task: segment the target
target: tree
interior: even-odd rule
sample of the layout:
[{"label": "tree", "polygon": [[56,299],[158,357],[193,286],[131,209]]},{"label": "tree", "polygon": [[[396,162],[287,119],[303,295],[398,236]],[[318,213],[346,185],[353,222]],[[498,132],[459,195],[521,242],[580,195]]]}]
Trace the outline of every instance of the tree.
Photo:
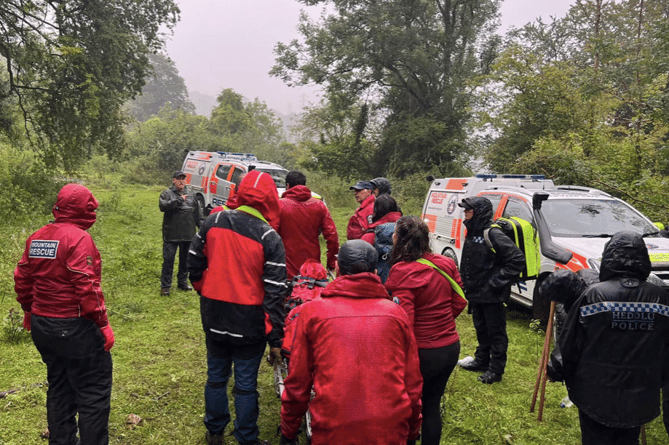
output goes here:
[{"label": "tree", "polygon": [[0,3],[0,55],[5,60],[8,76],[5,88],[0,89],[8,97],[15,97],[22,113],[27,134],[51,164],[62,165],[69,170],[87,158],[93,150],[102,149],[111,154],[118,153],[123,146],[123,116],[121,111],[123,103],[140,92],[150,69],[148,54],[159,50],[163,45],[161,31],[172,28],[178,20],[179,10],[173,0],[82,0],[60,1],[36,0],[7,0]]},{"label": "tree", "polygon": [[[374,161],[377,169],[406,174],[436,165],[445,172],[467,147],[463,129],[470,118],[469,109],[473,91],[468,86],[469,78],[488,69],[497,52],[498,38],[493,35],[500,2],[496,0],[465,0],[395,1],[373,2],[366,0],[301,0],[305,5],[330,4],[336,12],[313,24],[306,15],[301,16],[300,30],[305,42],[278,43],[275,49],[276,64],[270,73],[290,85],[318,84],[324,86],[328,98],[347,96],[343,104],[367,103],[369,107],[385,117],[381,139],[375,149]],[[405,153],[411,153],[413,160],[409,166],[401,165]],[[404,138],[403,129],[417,130],[417,137]],[[430,137],[424,137],[428,127],[437,131]]]},{"label": "tree", "polygon": [[278,162],[280,156],[275,157],[275,153],[279,146],[284,140],[283,127],[281,122],[265,103],[256,98],[253,102],[246,101],[242,95],[229,88],[223,90],[217,98],[218,105],[212,111],[209,126],[210,132],[218,138],[225,151],[254,153],[260,159]]},{"label": "tree", "polygon": [[188,113],[195,114],[195,107],[190,100],[187,88],[173,61],[165,55],[158,53],[149,55],[152,72],[143,88],[140,95],[126,104],[129,113],[140,121],[145,121],[151,117],[158,115],[159,111],[164,107],[174,110],[181,109]]}]

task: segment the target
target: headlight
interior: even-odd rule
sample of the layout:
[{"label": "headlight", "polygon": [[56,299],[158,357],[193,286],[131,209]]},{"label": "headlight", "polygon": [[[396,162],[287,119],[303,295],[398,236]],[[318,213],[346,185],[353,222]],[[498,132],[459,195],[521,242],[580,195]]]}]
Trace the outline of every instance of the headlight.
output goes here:
[{"label": "headlight", "polygon": [[594,271],[599,271],[601,266],[601,260],[592,259],[588,259],[588,263],[591,269],[596,270]]},{"label": "headlight", "polygon": [[663,280],[653,273],[651,273],[647,279],[647,282],[651,283],[660,287],[664,287],[664,284]]}]

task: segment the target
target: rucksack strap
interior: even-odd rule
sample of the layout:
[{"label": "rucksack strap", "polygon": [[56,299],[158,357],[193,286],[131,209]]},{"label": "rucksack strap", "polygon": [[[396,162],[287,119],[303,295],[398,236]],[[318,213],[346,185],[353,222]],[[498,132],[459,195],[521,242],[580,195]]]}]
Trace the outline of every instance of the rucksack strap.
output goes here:
[{"label": "rucksack strap", "polygon": [[489,233],[491,229],[491,228],[495,227],[501,229],[501,227],[497,224],[493,224],[488,228],[484,229],[483,233],[484,239],[486,243],[493,253],[496,254],[496,252],[491,241]]},{"label": "rucksack strap", "polygon": [[427,265],[433,268],[443,275],[449,282],[456,293],[465,299],[465,295],[462,289],[456,281],[449,275],[437,266],[432,262],[426,259],[422,258],[415,261],[422,264]]}]

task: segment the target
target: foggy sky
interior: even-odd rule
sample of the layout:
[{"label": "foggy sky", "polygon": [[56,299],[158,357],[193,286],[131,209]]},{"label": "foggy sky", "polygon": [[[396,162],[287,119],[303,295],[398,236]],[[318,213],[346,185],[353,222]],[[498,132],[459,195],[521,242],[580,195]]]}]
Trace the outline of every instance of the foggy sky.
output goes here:
[{"label": "foggy sky", "polygon": [[[181,19],[167,43],[167,51],[185,81],[190,93],[194,91],[216,97],[224,88],[231,88],[251,100],[258,98],[271,108],[285,114],[300,111],[302,107],[318,101],[318,89],[311,87],[289,88],[280,79],[269,76],[268,72],[274,64],[273,50],[277,42],[288,43],[292,40],[300,37],[297,28],[300,10],[305,10],[312,18],[317,18],[323,7],[306,7],[295,0],[176,0],[181,10]],[[540,16],[547,22],[550,16],[563,17],[575,0],[505,0],[501,6],[502,25],[498,32],[503,33],[510,26],[520,27]]]}]

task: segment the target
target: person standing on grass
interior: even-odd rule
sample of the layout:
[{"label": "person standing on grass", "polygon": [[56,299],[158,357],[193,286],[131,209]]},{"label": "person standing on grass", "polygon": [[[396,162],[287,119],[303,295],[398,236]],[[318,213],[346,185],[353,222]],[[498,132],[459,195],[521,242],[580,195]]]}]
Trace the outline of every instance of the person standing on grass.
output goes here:
[{"label": "person standing on grass", "polygon": [[575,302],[568,315],[547,369],[549,379],[566,382],[570,399],[578,408],[583,445],[637,445],[641,426],[651,421],[660,414],[660,389],[666,381],[669,368],[669,294],[662,288],[646,281],[651,271],[651,264],[644,237],[639,233],[623,231],[615,234],[604,248],[599,274],[601,282],[590,285]]},{"label": "person standing on grass", "polygon": [[[376,274],[377,253],[369,243],[361,240],[347,241],[341,248],[338,260],[338,277],[323,290],[321,298],[302,305],[296,326],[281,408],[281,444],[294,444],[304,415],[308,408],[312,416],[312,445],[346,444],[387,445],[405,445],[415,442],[419,434],[421,419],[421,395],[422,381],[416,344],[406,312],[393,302]],[[316,395],[310,400],[312,386]]]},{"label": "person standing on grass", "polygon": [[306,187],[306,177],[301,171],[290,171],[286,177],[286,190],[279,201],[280,207],[280,225],[278,231],[283,241],[286,255],[287,277],[290,282],[299,273],[300,267],[309,259],[320,262],[321,254],[319,236],[322,232],[327,244],[327,259],[326,264],[329,270],[334,270],[336,257],[339,249],[338,236],[334,222],[327,207],[322,200],[313,198],[310,189]]},{"label": "person standing on grass", "polygon": [[186,185],[186,174],[181,171],[176,171],[173,176],[173,185],[161,193],[159,200],[160,211],[164,213],[162,229],[163,237],[163,261],[161,277],[161,295],[166,296],[170,295],[175,257],[179,249],[179,262],[177,276],[178,288],[185,291],[189,291],[193,289],[188,283],[187,258],[189,246],[197,230],[204,218],[203,211],[200,207],[196,198]]},{"label": "person standing on grass", "polygon": [[233,210],[227,210],[209,215],[191,244],[188,259],[188,267],[191,282],[200,296],[201,319],[206,338],[208,377],[205,387],[205,414],[206,440],[209,445],[220,445],[224,443],[223,437],[224,431],[231,418],[228,405],[227,384],[234,367],[235,423],[234,434],[240,445],[263,444],[269,443],[258,439],[259,431],[257,424],[259,413],[257,384],[259,367],[268,341],[272,360],[280,358],[285,316],[284,299],[287,288],[284,246],[279,235],[272,227],[277,224],[279,217],[278,193],[275,183],[269,174],[254,170],[247,173],[238,188]]},{"label": "person standing on grass", "polygon": [[[28,238],[25,251],[14,272],[16,297],[24,312],[23,326],[31,333],[33,341],[47,367],[48,388],[46,405],[50,444],[108,445],[108,427],[112,381],[112,360],[110,352],[115,340],[107,315],[104,298],[101,288],[101,258],[95,243],[87,231],[95,222],[98,202],[88,188],[78,184],[67,184],[60,191],[52,211],[55,221],[43,227]],[[76,441],[78,429],[80,442]]]},{"label": "person standing on grass", "polygon": [[369,181],[359,181],[354,185],[349,188],[354,192],[355,200],[360,204],[354,214],[350,219],[347,228],[347,240],[361,239],[371,222],[371,216],[373,212],[373,205],[376,197],[372,194],[373,186]]},{"label": "person standing on grass", "polygon": [[462,283],[457,267],[452,259],[431,253],[428,226],[415,216],[404,216],[397,221],[394,238],[395,242],[391,255],[391,269],[385,286],[394,298],[398,299],[401,307],[406,311],[417,342],[421,373],[423,378],[422,403],[422,411],[423,419],[421,441],[422,445],[438,445],[441,439],[442,423],[440,403],[450,376],[456,365],[460,351],[460,343],[455,320],[468,304],[443,274],[447,274],[460,288]]},{"label": "person standing on grass", "polygon": [[[465,224],[467,231],[462,253],[460,271],[464,284],[464,292],[468,301],[477,337],[478,345],[473,359],[469,356],[458,363],[462,368],[471,371],[484,372],[477,379],[483,383],[490,384],[501,381],[507,361],[508,339],[506,328],[506,304],[510,298],[511,285],[517,280],[525,264],[524,254],[500,228],[492,227],[493,208],[490,201],[483,197],[464,198],[458,205],[464,208]],[[492,247],[488,246],[484,236],[487,230]]]},{"label": "person standing on grass", "polygon": [[368,228],[361,239],[369,243],[375,247],[379,256],[379,262],[377,266],[377,274],[380,276],[382,283],[385,283],[390,269],[390,257],[393,245],[393,237],[396,222],[402,215],[402,214],[394,198],[389,195],[381,195],[375,199],[371,221]]}]

